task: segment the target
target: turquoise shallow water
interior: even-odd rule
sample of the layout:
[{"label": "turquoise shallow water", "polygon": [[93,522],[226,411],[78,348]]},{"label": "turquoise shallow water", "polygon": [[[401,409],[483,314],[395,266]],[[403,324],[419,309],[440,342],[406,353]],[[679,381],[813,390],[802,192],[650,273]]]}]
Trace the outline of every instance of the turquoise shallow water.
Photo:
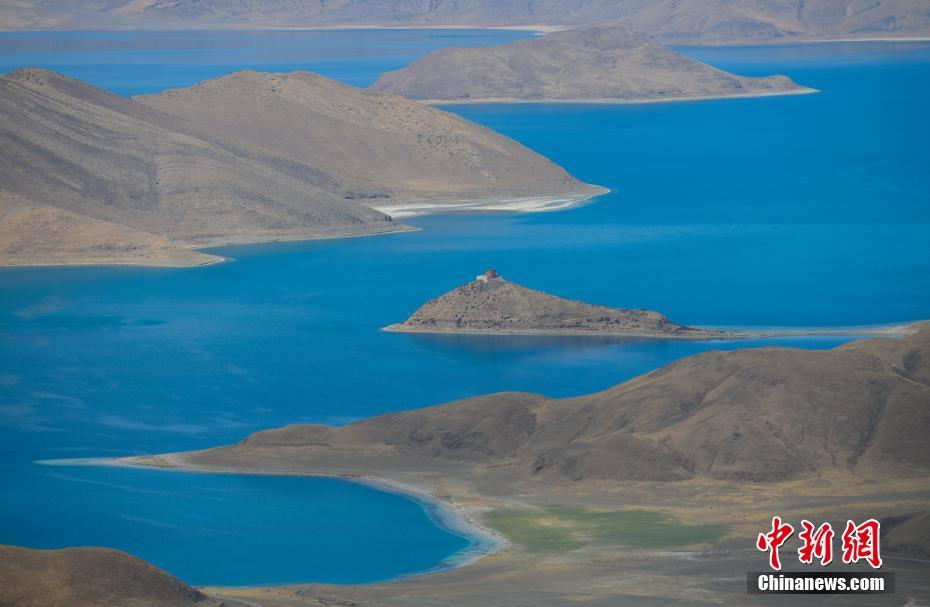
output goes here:
[{"label": "turquoise shallow water", "polygon": [[[930,123],[930,50],[926,44],[839,44],[739,49],[684,49],[721,67],[751,74],[785,73],[824,92],[817,95],[645,106],[469,106],[450,109],[506,133],[556,160],[576,175],[614,190],[589,206],[559,213],[438,216],[411,220],[423,231],[372,238],[222,248],[235,262],[201,269],[61,268],[0,270],[0,541],[45,547],[92,543],[126,548],[193,582],[366,581],[432,568],[467,541],[438,529],[415,501],[338,481],[178,474],[106,468],[57,468],[34,465],[34,460],[171,451],[234,441],[255,430],[295,422],[345,423],[366,416],[500,390],[527,390],[562,396],[597,390],[706,349],[779,345],[826,349],[842,342],[840,338],[783,339],[730,343],[564,338],[409,336],[377,331],[489,266],[528,286],[598,303],[656,308],[679,322],[721,325],[838,326],[901,322],[930,317]],[[70,34],[48,35],[39,43],[17,42],[15,57],[0,55],[6,67],[36,63],[80,65],[80,74],[124,94],[181,84],[239,66],[322,65],[313,53],[328,54],[329,75],[361,84],[427,50],[469,35],[474,43],[496,42],[498,33],[409,32],[328,33],[327,50],[299,37],[275,47],[293,51],[271,62],[263,57],[272,50],[248,42],[209,74],[191,66],[190,35],[179,37],[182,70],[164,71],[166,46],[98,55],[116,34],[74,42]],[[251,570],[218,555],[234,551],[262,564]],[[348,57],[360,46],[382,49],[374,57]],[[0,34],[0,48],[9,48],[10,34]],[[113,69],[131,59],[136,68]]]}]

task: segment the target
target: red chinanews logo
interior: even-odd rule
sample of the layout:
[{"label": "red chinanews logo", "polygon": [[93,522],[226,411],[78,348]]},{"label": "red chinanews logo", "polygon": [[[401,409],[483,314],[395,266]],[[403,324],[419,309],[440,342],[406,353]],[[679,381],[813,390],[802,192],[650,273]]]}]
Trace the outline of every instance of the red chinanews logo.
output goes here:
[{"label": "red chinanews logo", "polygon": [[[874,519],[870,519],[858,525],[849,519],[842,535],[842,562],[848,564],[856,563],[863,560],[876,570],[882,566],[882,560],[880,554],[880,522]],[[835,534],[830,522],[823,522],[819,527],[805,519],[801,521],[802,530],[797,534],[803,545],[797,550],[800,563],[813,563],[816,557],[822,566],[828,566],[833,560],[833,543]],[[777,571],[781,571],[781,562],[779,550],[794,533],[795,529],[790,523],[785,522],[778,516],[773,516],[770,531],[757,535],[756,548],[763,552],[768,552],[770,568]]]}]

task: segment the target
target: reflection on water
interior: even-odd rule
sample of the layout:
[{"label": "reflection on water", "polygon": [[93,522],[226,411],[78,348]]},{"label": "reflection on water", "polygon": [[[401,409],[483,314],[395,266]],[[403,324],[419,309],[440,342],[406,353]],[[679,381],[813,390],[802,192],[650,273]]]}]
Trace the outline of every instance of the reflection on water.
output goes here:
[{"label": "reflection on water", "polygon": [[419,345],[426,347],[432,346],[438,350],[468,350],[485,355],[497,352],[506,353],[545,350],[576,351],[609,346],[633,346],[637,344],[647,344],[657,345],[668,340],[603,335],[527,335],[465,334],[409,333],[410,338]]}]

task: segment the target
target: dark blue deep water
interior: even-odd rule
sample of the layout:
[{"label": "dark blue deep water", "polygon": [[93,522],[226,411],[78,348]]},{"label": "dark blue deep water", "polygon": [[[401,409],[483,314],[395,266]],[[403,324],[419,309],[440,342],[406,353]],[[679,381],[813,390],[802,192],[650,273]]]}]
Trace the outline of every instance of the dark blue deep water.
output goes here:
[{"label": "dark blue deep water", "polygon": [[[772,339],[738,343],[629,341],[587,338],[428,337],[381,333],[378,328],[404,318],[419,304],[491,267],[522,284],[597,303],[658,309],[678,322],[733,326],[836,326],[896,323],[930,317],[930,45],[862,43],[682,50],[721,67],[749,74],[783,73],[823,92],[816,95],[639,106],[465,106],[450,109],[516,138],[557,161],[578,177],[614,190],[590,205],[559,213],[437,216],[411,220],[421,232],[368,238],[222,248],[235,262],[200,269],[58,268],[0,270],[0,542],[43,547],[92,544],[125,548],[194,583],[361,582],[430,569],[468,543],[436,525],[421,505],[403,497],[336,480],[187,474],[107,468],[39,466],[35,460],[173,451],[228,443],[256,430],[296,422],[346,423],[366,416],[501,390],[526,390],[561,396],[602,389],[687,355],[710,349],[778,345],[828,349],[841,338]],[[187,84],[246,66],[267,69],[307,68],[360,85],[441,45],[499,43],[526,33],[407,31],[168,34],[0,34],[0,70],[35,64],[53,67],[127,95]]]}]

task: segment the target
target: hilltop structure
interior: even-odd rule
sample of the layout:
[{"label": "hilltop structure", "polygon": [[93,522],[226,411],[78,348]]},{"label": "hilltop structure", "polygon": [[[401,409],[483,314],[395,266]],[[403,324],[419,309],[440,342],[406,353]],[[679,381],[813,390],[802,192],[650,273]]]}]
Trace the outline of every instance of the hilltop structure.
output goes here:
[{"label": "hilltop structure", "polygon": [[671,321],[659,312],[643,309],[612,308],[565,299],[519,285],[507,280],[494,269],[489,269],[474,280],[428,302],[415,311],[406,321],[385,327],[387,331],[419,333],[547,334],[574,335],[594,334],[639,337],[686,339],[705,339],[737,337],[724,331],[685,326]]}]

